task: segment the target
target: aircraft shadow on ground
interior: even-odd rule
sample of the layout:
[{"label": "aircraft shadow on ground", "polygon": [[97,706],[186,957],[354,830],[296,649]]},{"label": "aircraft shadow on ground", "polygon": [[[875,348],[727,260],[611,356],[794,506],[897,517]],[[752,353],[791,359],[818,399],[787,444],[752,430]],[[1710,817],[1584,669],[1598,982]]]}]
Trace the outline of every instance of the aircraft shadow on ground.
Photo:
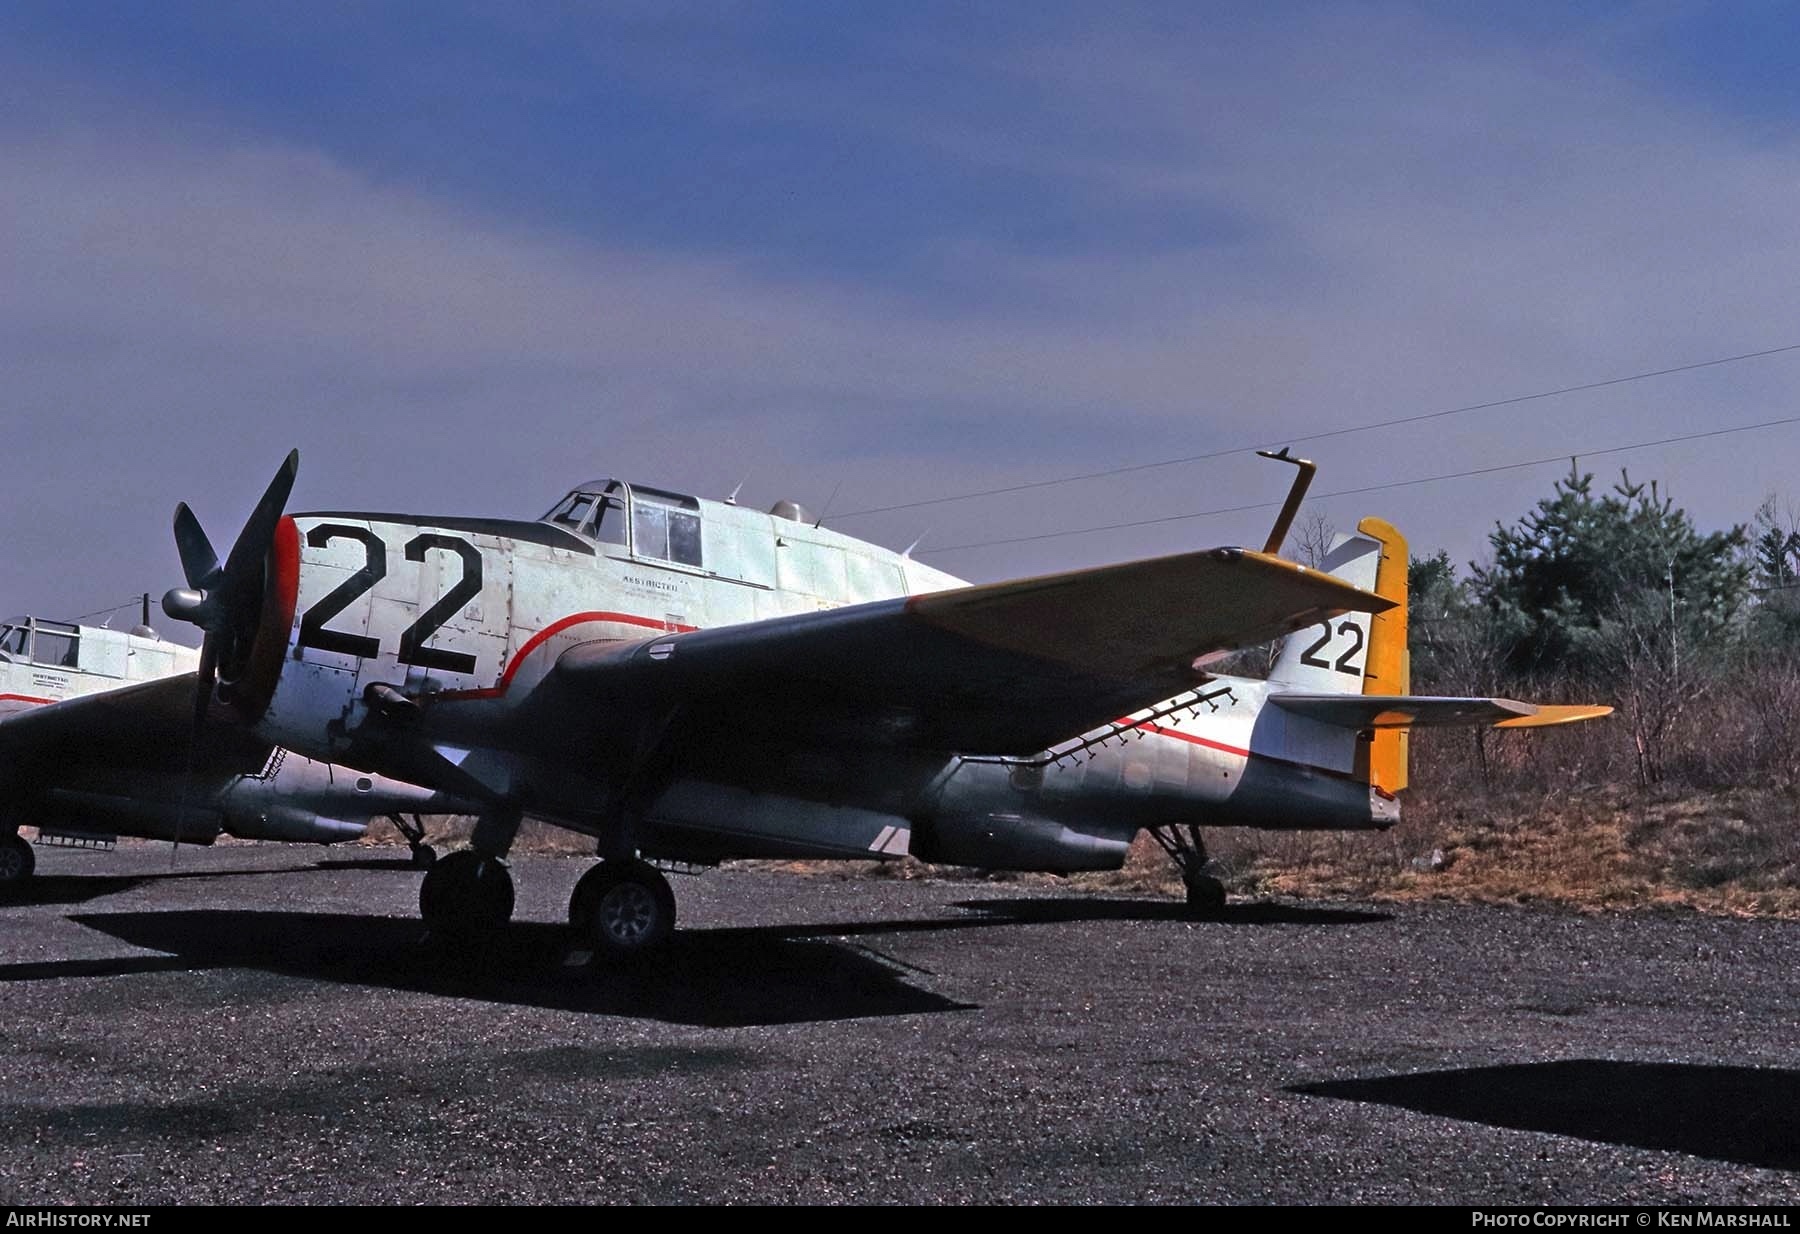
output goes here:
[{"label": "aircraft shadow on ground", "polygon": [[1288,1089],[1296,1093],[1397,1106],[1414,1111],[1507,1128],[1551,1133],[1624,1146],[1674,1151],[1756,1167],[1800,1170],[1800,1071],[1719,1065],[1591,1060],[1565,1060],[1306,1084]]},{"label": "aircraft shadow on ground", "polygon": [[134,874],[37,874],[0,894],[0,907],[80,904],[133,889],[146,884],[175,880],[262,876],[294,871],[283,869],[192,870]]},{"label": "aircraft shadow on ground", "polygon": [[[1048,924],[1091,921],[1151,922],[1156,921],[1194,922],[1184,902],[1127,897],[1115,898],[1073,896],[981,899],[957,902],[956,907],[1019,924]],[[1229,905],[1215,915],[1197,920],[1196,925],[1265,925],[1286,924],[1341,925],[1380,923],[1391,920],[1391,914],[1370,910],[1322,908],[1255,902]]]},{"label": "aircraft shadow on ground", "polygon": [[482,945],[457,947],[427,939],[417,919],[271,911],[183,910],[80,914],[71,920],[140,948],[166,955],[0,965],[0,982],[208,968],[246,968],[319,980],[408,990],[435,995],[713,1027],[735,1027],[960,1010],[971,1007],[908,983],[906,970],[853,945],[781,930],[681,930],[660,954],[639,964],[595,967],[574,963],[567,928],[541,923],[515,923]]},{"label": "aircraft shadow on ground", "polygon": [[[0,965],[0,983],[233,967],[487,1001],[722,1027],[786,1023],[972,1009],[906,980],[921,971],[853,941],[858,938],[1082,922],[1187,920],[1184,905],[1151,899],[1078,897],[969,900],[955,906],[968,912],[959,916],[679,930],[665,951],[636,965],[589,966],[571,963],[571,936],[563,926],[517,921],[484,945],[453,947],[429,939],[417,919],[273,911],[211,910],[85,913],[70,919],[155,954]],[[1207,924],[1352,924],[1388,920],[1382,913],[1266,904],[1235,905]]]}]

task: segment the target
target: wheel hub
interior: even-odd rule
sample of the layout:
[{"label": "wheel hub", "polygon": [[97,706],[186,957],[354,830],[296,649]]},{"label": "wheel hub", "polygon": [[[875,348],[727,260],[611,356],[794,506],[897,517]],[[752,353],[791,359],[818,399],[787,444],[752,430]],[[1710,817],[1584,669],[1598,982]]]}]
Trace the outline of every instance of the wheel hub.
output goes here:
[{"label": "wheel hub", "polygon": [[599,904],[599,919],[602,927],[616,943],[627,946],[637,945],[648,939],[655,929],[657,912],[654,894],[648,887],[633,881],[623,881],[608,890]]}]

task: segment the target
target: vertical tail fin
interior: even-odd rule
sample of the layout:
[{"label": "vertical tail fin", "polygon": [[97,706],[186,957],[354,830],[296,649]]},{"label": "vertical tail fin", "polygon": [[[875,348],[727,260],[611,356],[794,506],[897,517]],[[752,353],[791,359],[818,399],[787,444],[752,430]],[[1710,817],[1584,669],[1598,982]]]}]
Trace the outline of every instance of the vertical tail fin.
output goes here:
[{"label": "vertical tail fin", "polygon": [[[1338,537],[1320,567],[1336,577],[1395,602],[1395,607],[1377,615],[1348,613],[1288,636],[1269,675],[1276,690],[1315,694],[1407,695],[1410,669],[1407,648],[1407,543],[1397,529],[1382,519],[1370,517],[1358,522],[1356,535]],[[1367,763],[1370,784],[1384,793],[1397,793],[1406,786],[1408,761],[1405,729],[1377,729],[1368,740]]]},{"label": "vertical tail fin", "polygon": [[[1371,627],[1363,693],[1377,695],[1406,695],[1410,693],[1410,665],[1408,647],[1408,548],[1406,540],[1390,523],[1370,516],[1358,523],[1358,531],[1380,543],[1380,555],[1373,589],[1378,595],[1395,602],[1394,607],[1368,618]],[[1370,784],[1377,790],[1393,795],[1408,786],[1408,730],[1404,728],[1377,729],[1370,740],[1369,759]]]}]

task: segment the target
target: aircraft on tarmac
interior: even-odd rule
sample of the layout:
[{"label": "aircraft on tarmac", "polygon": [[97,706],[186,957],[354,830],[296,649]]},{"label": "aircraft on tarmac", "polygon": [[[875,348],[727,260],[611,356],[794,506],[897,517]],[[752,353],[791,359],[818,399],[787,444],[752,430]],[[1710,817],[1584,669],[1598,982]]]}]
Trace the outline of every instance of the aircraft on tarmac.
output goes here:
[{"label": "aircraft on tarmac", "polygon": [[[238,728],[209,725],[194,734],[187,704],[200,651],[163,640],[148,626],[148,596],[141,624],[130,632],[26,617],[0,622],[0,888],[29,878],[36,865],[32,846],[18,833],[21,826],[36,826],[39,842],[105,847],[121,835],[206,845],[223,833],[245,838],[326,844],[358,839],[376,815],[391,817],[412,845],[415,865],[427,866],[436,854],[423,841],[422,814],[461,812],[464,805],[439,792],[291,754]],[[134,683],[164,680],[183,674],[176,706],[116,708],[105,695]]]},{"label": "aircraft on tarmac", "polygon": [[[568,916],[600,955],[638,954],[669,937],[675,899],[656,863],[707,865],[731,857],[890,858],[1059,872],[1119,867],[1136,832],[1148,829],[1179,867],[1196,913],[1223,906],[1223,887],[1205,874],[1201,826],[1375,830],[1395,823],[1407,778],[1406,729],[1419,724],[1543,725],[1600,716],[1607,707],[1541,707],[1502,699],[1413,697],[1406,692],[1406,541],[1386,523],[1368,518],[1315,570],[1276,556],[1313,468],[1299,459],[1301,473],[1264,551],[1227,547],[978,586],[814,523],[792,502],[766,513],[612,479],[577,486],[537,521],[340,511],[284,515],[299,463],[295,450],[277,472],[222,565],[187,504],[177,507],[174,532],[188,585],[164,596],[164,612],[206,631],[197,676],[130,687],[109,697],[119,707],[151,705],[188,689],[200,714],[215,706],[246,734],[314,758],[396,777],[481,803],[471,848],[437,861],[421,883],[420,910],[432,933],[470,938],[507,922],[515,895],[505,858],[524,813],[593,837],[601,859],[575,887]],[[1210,674],[1213,656],[1292,634],[1268,681]]]}]

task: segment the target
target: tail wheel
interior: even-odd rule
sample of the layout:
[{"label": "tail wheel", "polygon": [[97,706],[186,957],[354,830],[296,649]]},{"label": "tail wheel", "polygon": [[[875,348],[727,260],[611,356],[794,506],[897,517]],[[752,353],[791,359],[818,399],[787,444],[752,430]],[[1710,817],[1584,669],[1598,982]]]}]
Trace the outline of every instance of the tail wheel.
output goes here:
[{"label": "tail wheel", "polygon": [[1200,828],[1194,824],[1148,827],[1148,832],[1169,857],[1181,875],[1186,891],[1187,915],[1194,920],[1220,916],[1226,908],[1226,893],[1224,885],[1220,880],[1205,873],[1208,859]]},{"label": "tail wheel", "polygon": [[1224,912],[1227,900],[1223,882],[1209,876],[1198,875],[1186,880],[1186,903],[1189,916],[1197,919],[1216,918]]},{"label": "tail wheel", "polygon": [[673,932],[676,916],[675,897],[666,879],[653,867],[639,860],[601,862],[581,878],[572,894],[569,913],[571,925],[602,957],[623,958],[644,954],[664,944]]},{"label": "tail wheel", "polygon": [[31,845],[15,832],[0,838],[0,886],[15,885],[30,878],[35,868],[35,855]]}]

